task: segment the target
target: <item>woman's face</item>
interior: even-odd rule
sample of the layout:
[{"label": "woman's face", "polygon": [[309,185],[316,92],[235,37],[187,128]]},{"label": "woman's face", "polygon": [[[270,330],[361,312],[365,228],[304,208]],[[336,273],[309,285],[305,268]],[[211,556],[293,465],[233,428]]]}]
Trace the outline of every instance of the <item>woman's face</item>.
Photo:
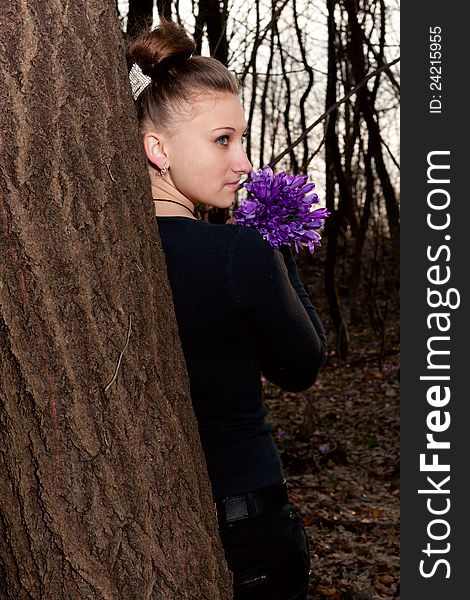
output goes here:
[{"label": "woman's face", "polygon": [[239,181],[243,174],[249,173],[251,166],[244,149],[244,139],[247,126],[240,101],[236,95],[226,94],[222,95],[207,95],[198,100],[190,117],[179,124],[175,134],[162,140],[169,168],[168,177],[176,189],[195,204],[202,203],[221,208],[227,208],[234,203]]}]

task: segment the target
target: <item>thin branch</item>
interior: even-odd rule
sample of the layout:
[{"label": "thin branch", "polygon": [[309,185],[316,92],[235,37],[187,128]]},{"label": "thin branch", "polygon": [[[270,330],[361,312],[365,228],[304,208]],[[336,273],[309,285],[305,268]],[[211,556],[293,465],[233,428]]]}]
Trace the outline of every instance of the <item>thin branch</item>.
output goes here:
[{"label": "thin branch", "polygon": [[259,48],[263,42],[267,34],[271,28],[277,25],[277,21],[286,5],[288,4],[289,0],[284,0],[280,7],[276,11],[275,9],[273,17],[260,35],[255,41],[253,46],[252,55],[250,59],[246,65],[239,79],[241,83],[243,83],[250,69],[253,65],[253,61]]},{"label": "thin branch", "polygon": [[400,169],[400,165],[391,151],[389,147],[381,135],[380,136],[380,140],[383,145],[386,149],[391,159],[397,168],[399,171]]},{"label": "thin branch", "polygon": [[332,112],[336,110],[341,105],[346,102],[349,98],[355,94],[373,77],[378,75],[400,61],[400,57],[380,67],[368,75],[357,85],[346,94],[343,98],[332,105],[313,123],[289,146],[281,153],[275,157],[270,163],[271,167],[279,162],[285,156],[291,152],[293,148],[297,146],[310,132]]},{"label": "thin branch", "polygon": [[132,318],[129,314],[129,322],[127,336],[125,344],[123,349],[120,354],[115,370],[114,374],[110,382],[106,386],[103,393],[106,393],[112,384],[115,382],[121,362],[123,356],[128,345],[131,333],[132,325]]}]

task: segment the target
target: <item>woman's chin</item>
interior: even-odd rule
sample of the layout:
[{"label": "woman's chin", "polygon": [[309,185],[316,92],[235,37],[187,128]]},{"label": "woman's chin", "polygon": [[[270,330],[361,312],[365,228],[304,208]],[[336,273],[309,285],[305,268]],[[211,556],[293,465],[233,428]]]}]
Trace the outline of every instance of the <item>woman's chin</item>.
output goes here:
[{"label": "woman's chin", "polygon": [[214,208],[221,209],[226,209],[231,207],[235,204],[236,200],[236,192],[227,190],[225,190],[212,199],[208,199],[204,198],[204,201],[200,202],[201,205],[205,205],[210,206]]},{"label": "woman's chin", "polygon": [[213,205],[213,206],[217,208],[225,209],[229,208],[235,204],[235,195],[231,193],[231,197],[226,198],[228,199],[223,198],[219,198],[216,203],[215,201]]}]

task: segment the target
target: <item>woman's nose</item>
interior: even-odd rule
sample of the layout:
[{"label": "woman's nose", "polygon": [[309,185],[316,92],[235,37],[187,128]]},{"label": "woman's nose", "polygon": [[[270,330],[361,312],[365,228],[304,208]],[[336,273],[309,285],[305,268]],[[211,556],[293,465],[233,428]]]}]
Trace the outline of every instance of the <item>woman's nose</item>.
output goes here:
[{"label": "woman's nose", "polygon": [[252,170],[252,166],[248,158],[244,147],[242,147],[239,153],[236,158],[234,166],[234,172],[240,172],[248,174]]}]

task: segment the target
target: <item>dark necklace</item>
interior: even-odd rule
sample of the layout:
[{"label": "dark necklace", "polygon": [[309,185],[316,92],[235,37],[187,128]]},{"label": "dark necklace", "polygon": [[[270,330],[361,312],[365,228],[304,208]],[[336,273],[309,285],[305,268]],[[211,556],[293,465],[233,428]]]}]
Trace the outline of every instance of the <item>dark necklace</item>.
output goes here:
[{"label": "dark necklace", "polygon": [[185,208],[190,211],[193,216],[195,216],[194,212],[187,206],[182,203],[173,200],[165,199],[161,199],[155,198],[152,200],[157,201],[161,201],[174,203],[184,207]]}]

